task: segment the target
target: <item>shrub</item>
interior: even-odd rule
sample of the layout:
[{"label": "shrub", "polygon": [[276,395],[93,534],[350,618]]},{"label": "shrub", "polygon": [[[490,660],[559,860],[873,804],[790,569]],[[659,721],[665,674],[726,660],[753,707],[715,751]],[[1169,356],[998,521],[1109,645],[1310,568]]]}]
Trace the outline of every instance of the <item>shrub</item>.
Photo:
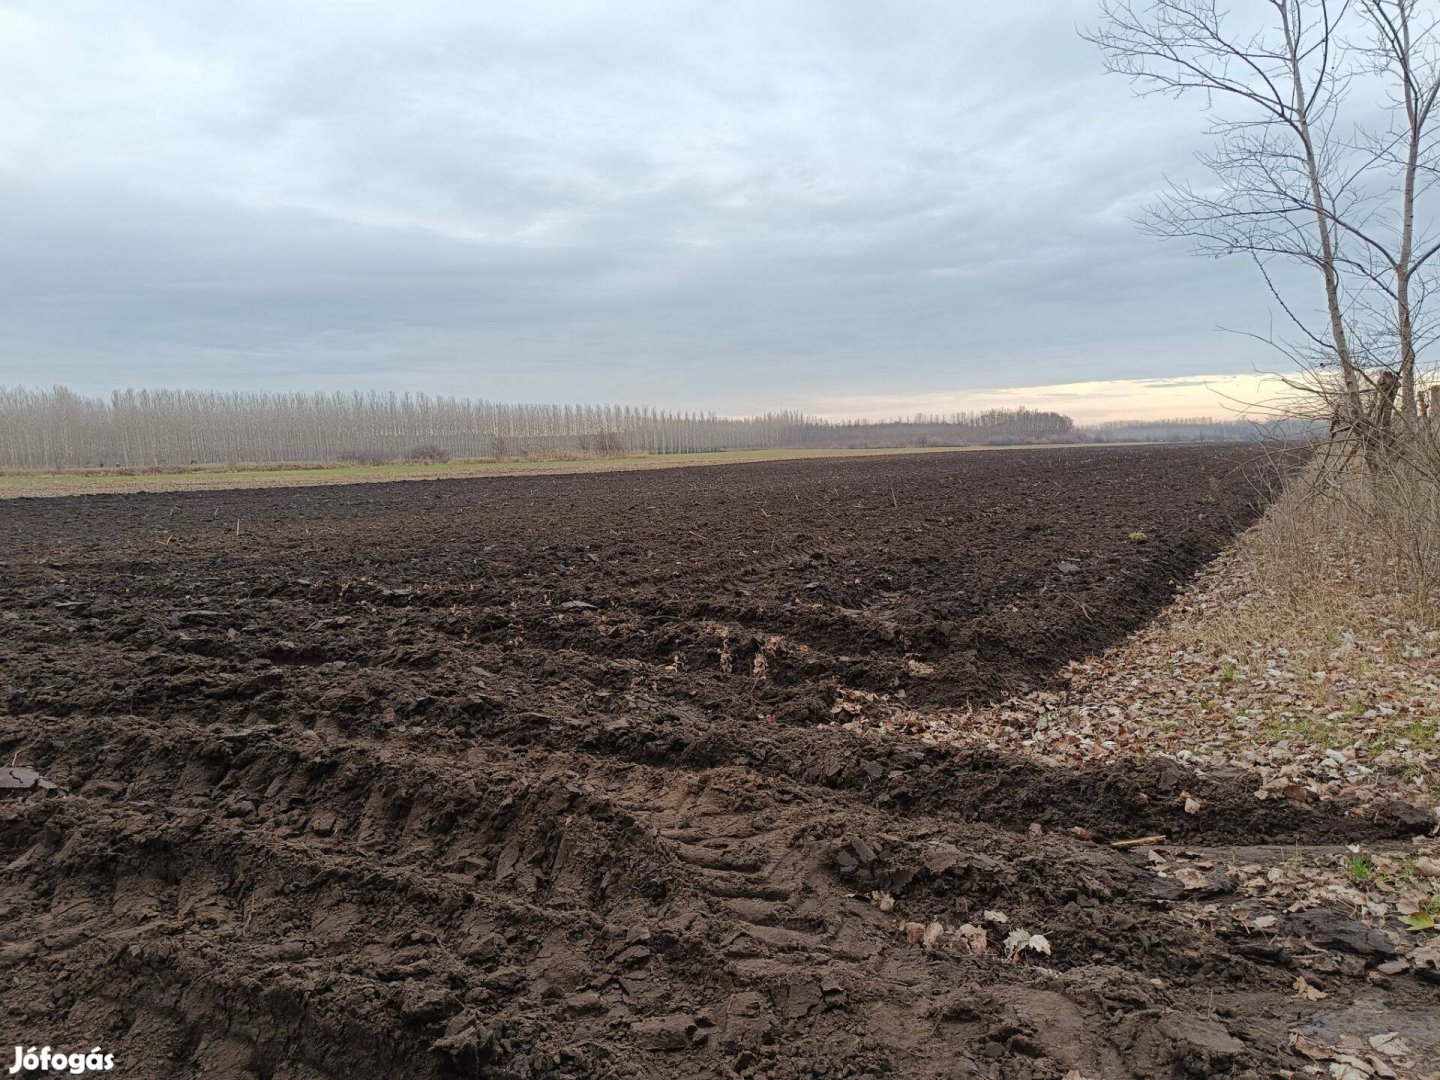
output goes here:
[{"label": "shrub", "polygon": [[367,466],[377,466],[386,464],[391,461],[391,456],[383,451],[372,448],[344,451],[338,455],[338,461]]},{"label": "shrub", "polygon": [[626,449],[624,437],[618,432],[601,431],[593,434],[582,440],[583,448],[595,454],[603,456],[624,456]]},{"label": "shrub", "polygon": [[423,443],[412,447],[405,452],[404,459],[407,463],[440,464],[448,463],[452,458],[451,452],[435,443]]}]

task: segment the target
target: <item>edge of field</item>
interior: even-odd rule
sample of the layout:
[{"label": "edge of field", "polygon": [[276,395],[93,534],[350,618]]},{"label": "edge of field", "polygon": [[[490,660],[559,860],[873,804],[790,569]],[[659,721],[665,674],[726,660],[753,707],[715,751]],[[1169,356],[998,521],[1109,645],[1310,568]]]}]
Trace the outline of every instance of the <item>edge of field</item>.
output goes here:
[{"label": "edge of field", "polygon": [[789,460],[919,454],[1119,447],[1142,444],[1117,442],[990,446],[753,450],[584,458],[566,460],[458,461],[444,464],[328,465],[269,465],[261,467],[185,466],[159,471],[48,470],[0,470],[0,499],[230,489],[290,487],[425,480],[615,472]]},{"label": "edge of field", "polygon": [[[1103,653],[1068,665],[1057,688],[1032,691],[983,708],[961,711],[919,709],[879,696],[843,727],[909,735],[926,744],[985,750],[1063,769],[1125,765],[1166,757],[1200,773],[1247,778],[1257,800],[1313,807],[1324,803],[1360,818],[1406,820],[1411,840],[1358,844],[1195,848],[1156,836],[1121,841],[1146,853],[1157,877],[1178,880],[1197,926],[1232,918],[1248,930],[1247,904],[1262,902],[1291,912],[1329,906],[1384,936],[1395,950],[1387,972],[1412,971],[1440,980],[1440,698],[1440,593],[1402,577],[1383,535],[1364,523],[1370,507],[1311,497],[1306,484],[1294,483],[1148,625]],[[1188,791],[1175,792],[1176,806],[1202,820],[1213,810]],[[1206,890],[1217,865],[1233,887],[1218,904]],[[1312,1060],[1339,1061],[1341,1050],[1316,1043]]]}]

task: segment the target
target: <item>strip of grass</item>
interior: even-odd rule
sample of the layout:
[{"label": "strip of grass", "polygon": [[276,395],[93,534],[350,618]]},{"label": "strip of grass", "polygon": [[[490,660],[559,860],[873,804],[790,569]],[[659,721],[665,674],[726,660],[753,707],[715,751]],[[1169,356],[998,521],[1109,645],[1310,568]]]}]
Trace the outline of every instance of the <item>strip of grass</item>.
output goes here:
[{"label": "strip of grass", "polygon": [[16,471],[0,474],[0,498],[293,486],[500,476],[588,473],[814,458],[1002,450],[1058,449],[1063,447],[1048,444],[1005,447],[948,447],[856,449],[787,449],[686,453],[564,460],[458,461],[442,464],[389,464],[374,466],[346,465],[225,467],[221,466],[181,466],[172,471],[131,473],[98,470],[54,471]]}]

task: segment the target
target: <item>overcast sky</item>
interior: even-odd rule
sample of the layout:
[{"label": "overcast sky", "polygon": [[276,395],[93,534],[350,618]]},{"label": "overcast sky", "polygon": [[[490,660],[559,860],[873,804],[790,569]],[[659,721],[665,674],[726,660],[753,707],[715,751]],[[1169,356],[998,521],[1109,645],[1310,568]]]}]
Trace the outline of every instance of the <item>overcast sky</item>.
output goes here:
[{"label": "overcast sky", "polygon": [[588,1],[392,0],[0,1],[0,384],[65,382],[89,392],[139,384],[291,389],[394,388],[519,400],[638,402],[740,413],[785,406],[841,416],[960,405],[982,389],[1247,372],[1275,362],[1256,345],[1216,327],[1265,331],[1269,305],[1245,263],[1210,261],[1139,234],[1130,218],[1170,175],[1190,172],[1204,123],[1194,104],[1134,97],[1075,31],[1094,16],[1091,0],[1039,0],[1013,5],[937,0],[602,0]]}]

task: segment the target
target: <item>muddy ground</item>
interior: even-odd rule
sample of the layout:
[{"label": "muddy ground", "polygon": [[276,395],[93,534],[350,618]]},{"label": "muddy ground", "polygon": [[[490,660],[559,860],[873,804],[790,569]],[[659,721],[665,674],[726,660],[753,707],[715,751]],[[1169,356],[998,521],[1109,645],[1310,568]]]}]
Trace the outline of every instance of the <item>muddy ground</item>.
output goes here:
[{"label": "muddy ground", "polygon": [[[1222,857],[1228,846],[1403,841],[1424,825],[1400,807],[1370,817],[1254,800],[1250,783],[1158,761],[1148,768],[1044,769],[1029,761],[836,730],[849,695],[880,692],[923,706],[955,708],[1042,686],[1066,660],[1098,651],[1140,625],[1262,506],[1246,449],[1112,449],[787,462],[639,473],[0,502],[0,764],[34,769],[58,789],[0,792],[0,1043],[113,1052],[118,1077],[306,1078],[1275,1076],[1303,1067],[1289,1033],[1328,1030],[1348,1015],[1421,1017],[1438,1002],[1433,984],[1374,971],[1386,953],[1331,912],[1257,935],[1199,929],[1176,908],[1225,893],[1224,872],[1198,894],[1166,892],[1141,851],[1106,842],[1158,833]],[[1006,958],[1002,940],[1017,926],[1044,936],[1051,950]],[[1297,972],[1330,994],[1322,1003],[1296,997]],[[988,930],[983,953],[952,931],[965,923]],[[941,926],[929,949],[899,925]],[[1202,818],[1184,813],[1182,790],[1206,801]]]}]

